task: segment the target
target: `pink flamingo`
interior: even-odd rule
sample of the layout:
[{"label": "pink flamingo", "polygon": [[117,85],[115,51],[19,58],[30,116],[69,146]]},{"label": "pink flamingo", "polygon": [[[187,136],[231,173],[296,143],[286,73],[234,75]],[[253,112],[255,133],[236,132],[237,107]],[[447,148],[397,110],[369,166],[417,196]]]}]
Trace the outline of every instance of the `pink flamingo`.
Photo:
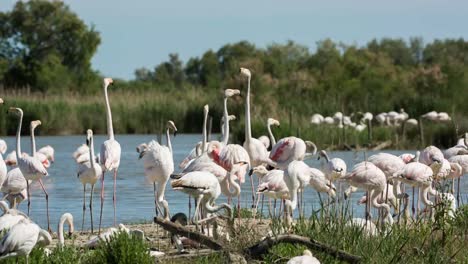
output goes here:
[{"label": "pink flamingo", "polygon": [[[272,170],[268,171],[265,166],[261,165],[253,168],[252,172],[257,175],[259,179],[259,183],[257,189],[257,193],[265,195],[269,198],[269,212],[272,216],[271,199],[275,199],[274,208],[275,216],[276,214],[276,199],[285,199],[288,197],[289,191],[284,180],[284,170]],[[261,199],[257,199],[257,208],[259,200]]]},{"label": "pink flamingo", "polygon": [[[365,161],[355,165],[351,172],[340,178],[347,181],[351,184],[350,185],[367,190],[368,192],[372,194],[370,201],[371,201],[373,207],[378,208],[383,208],[385,211],[384,221],[389,224],[393,224],[393,219],[390,213],[390,208],[388,204],[384,203],[378,203],[378,199],[381,194],[384,190],[386,185],[386,179],[385,175],[382,170],[370,162]],[[366,214],[368,211],[366,209]]]},{"label": "pink flamingo", "polygon": [[113,80],[110,78],[104,78],[103,84],[106,107],[107,123],[108,140],[104,141],[101,146],[100,157],[100,162],[103,167],[103,173],[101,179],[101,205],[100,212],[99,235],[101,229],[102,219],[102,215],[104,199],[104,182],[105,172],[114,170],[114,190],[113,194],[114,216],[114,227],[116,224],[116,186],[117,172],[120,164],[121,148],[119,142],[115,140],[114,135],[112,120],[111,110],[108,95],[107,89],[109,85],[113,84]]}]

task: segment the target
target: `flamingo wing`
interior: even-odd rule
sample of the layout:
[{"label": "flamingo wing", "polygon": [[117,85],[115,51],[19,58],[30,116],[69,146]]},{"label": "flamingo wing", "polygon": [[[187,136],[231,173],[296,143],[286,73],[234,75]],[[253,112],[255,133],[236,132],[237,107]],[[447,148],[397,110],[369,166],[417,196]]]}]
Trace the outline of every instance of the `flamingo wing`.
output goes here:
[{"label": "flamingo wing", "polygon": [[100,157],[100,161],[103,166],[104,170],[108,171],[113,169],[117,169],[119,166],[120,162],[121,148],[119,143],[115,140],[106,140],[101,146]]}]

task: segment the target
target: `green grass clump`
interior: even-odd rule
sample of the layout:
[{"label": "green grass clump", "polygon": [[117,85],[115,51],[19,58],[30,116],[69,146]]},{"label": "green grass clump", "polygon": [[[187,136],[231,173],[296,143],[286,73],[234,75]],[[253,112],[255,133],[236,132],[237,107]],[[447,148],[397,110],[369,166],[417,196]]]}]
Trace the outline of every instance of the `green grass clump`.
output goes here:
[{"label": "green grass clump", "polygon": [[134,263],[145,264],[154,263],[154,259],[150,256],[147,244],[139,238],[126,233],[127,232],[120,232],[116,234],[109,240],[101,242],[95,252],[89,258],[85,263],[96,264],[106,263],[113,264],[127,264]]}]

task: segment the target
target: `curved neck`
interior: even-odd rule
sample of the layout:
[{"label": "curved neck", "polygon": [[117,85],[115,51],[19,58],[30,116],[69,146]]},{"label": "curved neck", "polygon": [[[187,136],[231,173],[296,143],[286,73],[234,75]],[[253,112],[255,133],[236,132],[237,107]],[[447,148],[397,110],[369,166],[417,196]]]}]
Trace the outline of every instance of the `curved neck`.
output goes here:
[{"label": "curved neck", "polygon": [[240,185],[236,182],[235,182],[233,178],[235,175],[235,171],[236,173],[237,169],[235,169],[236,165],[234,165],[230,172],[228,174],[228,179],[229,183],[234,189],[234,191],[231,191],[229,188],[229,192],[232,198],[232,196],[239,196],[241,190]]},{"label": "curved neck", "polygon": [[207,143],[207,126],[208,112],[207,110],[204,114],[204,118],[202,132],[202,138],[203,136],[202,143],[202,153],[206,151]]},{"label": "curved neck", "polygon": [[228,98],[226,96],[224,99],[224,111],[223,116],[224,120],[223,129],[223,139],[222,143],[225,145],[227,145],[229,138],[229,124],[227,106],[227,102]]},{"label": "curved neck", "polygon": [[330,160],[328,154],[328,152],[327,154],[324,150],[323,152],[320,152],[320,155],[325,158],[325,159],[327,163],[331,161]]},{"label": "curved neck", "polygon": [[21,149],[20,139],[21,133],[21,129],[23,117],[23,112],[20,112],[20,116],[18,125],[17,129],[16,140],[16,156],[18,161],[20,158],[21,152],[22,154]]},{"label": "curved neck", "polygon": [[95,164],[95,160],[94,147],[93,136],[91,136],[90,139],[90,145],[89,149],[90,155],[90,163],[92,168],[94,168]]},{"label": "curved neck", "polygon": [[271,130],[271,124],[267,124],[267,128],[269,135],[271,143],[270,145],[273,146],[276,144],[276,140]]},{"label": "curved neck", "polygon": [[34,133],[35,127],[33,126],[32,125],[30,129],[31,135],[31,142],[32,156],[34,157],[36,153],[36,149],[35,138]]},{"label": "curved neck", "polygon": [[210,213],[214,213],[224,208],[227,212],[230,218],[232,215],[232,211],[231,207],[227,204],[225,203],[221,203],[223,204],[211,206],[210,203],[211,202],[210,199],[207,199],[207,200],[204,206],[205,206],[205,209]]},{"label": "curved neck", "polygon": [[42,245],[47,246],[45,245],[50,245],[52,241],[52,237],[51,236],[47,230],[40,229],[39,234],[39,238],[42,238],[41,243]]},{"label": "curved neck", "polygon": [[246,98],[245,113],[245,133],[246,141],[248,142],[252,139],[251,130],[250,109],[250,81],[251,77],[248,77],[248,82]]},{"label": "curved neck", "polygon": [[64,238],[63,230],[64,228],[64,223],[67,222],[69,226],[69,232],[72,233],[73,231],[73,225],[72,220],[68,217],[62,217],[59,223],[58,229],[59,245],[62,246],[63,246],[65,241]]},{"label": "curved neck", "polygon": [[105,101],[106,105],[107,123],[107,130],[109,138],[110,139],[114,139],[114,134],[112,122],[112,117],[110,105],[109,98],[108,99],[107,85],[104,86]]},{"label": "curved neck", "polygon": [[168,127],[166,131],[166,136],[167,144],[171,154],[172,154],[172,148],[170,136],[170,128]]},{"label": "curved neck", "polygon": [[392,223],[393,225],[393,219],[391,214],[391,210],[389,205],[385,203],[379,203],[378,200],[381,195],[381,192],[372,190],[371,198],[372,206],[375,208],[384,208],[386,212],[384,221],[391,225]]}]

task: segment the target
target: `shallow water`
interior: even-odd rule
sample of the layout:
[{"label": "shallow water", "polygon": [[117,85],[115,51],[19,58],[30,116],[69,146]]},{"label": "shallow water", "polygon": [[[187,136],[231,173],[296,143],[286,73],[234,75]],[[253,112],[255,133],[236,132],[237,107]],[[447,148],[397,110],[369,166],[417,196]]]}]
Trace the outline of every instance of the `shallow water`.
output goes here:
[{"label": "shallow water", "polygon": [[[61,214],[69,212],[74,215],[77,228],[81,227],[83,195],[83,186],[76,176],[76,165],[71,155],[79,145],[85,143],[85,136],[36,136],[36,143],[39,148],[48,144],[55,148],[55,161],[49,169],[49,176],[44,181],[46,188],[49,193],[49,206],[52,229],[56,229],[57,223]],[[154,206],[153,185],[147,182],[144,174],[142,162],[138,158],[138,154],[134,148],[141,143],[156,138],[152,135],[117,135],[116,139],[120,142],[122,148],[121,161],[117,181],[117,222],[132,223],[146,221],[151,221],[154,214]],[[31,218],[44,228],[47,224],[44,195],[37,182],[32,184]],[[181,134],[172,140],[176,170],[179,171],[178,165],[192,148],[194,144],[200,140],[200,135]],[[103,215],[103,226],[111,226],[113,222],[113,208],[112,199],[113,177],[109,172],[105,176],[105,201]],[[166,200],[168,201],[171,213],[182,212],[188,213],[188,199],[186,194],[173,190],[168,186],[166,190]],[[329,153],[331,157],[338,157],[345,160],[349,171],[353,165],[365,159],[365,155],[369,156],[377,152],[360,152],[338,151]],[[308,187],[304,193],[306,215],[310,214],[311,210],[320,208],[317,193]],[[94,227],[98,227],[100,200],[99,196],[100,184],[95,187],[93,207]],[[242,187],[242,207],[251,208],[251,195],[249,179],[246,179],[246,183]],[[355,204],[362,195],[362,191],[352,194],[351,203],[355,216],[363,216],[364,206]],[[98,134],[95,138],[95,149],[99,151],[101,143],[108,138]],[[15,137],[5,137],[8,144],[8,153],[15,149]],[[30,152],[30,142],[29,137],[23,137],[22,151]],[[305,161],[313,167],[320,168],[322,162],[315,159]],[[463,179],[462,186],[465,202],[467,197],[468,181]],[[85,228],[90,228],[89,208],[86,212]],[[385,151],[397,155],[406,152],[415,152],[413,151]],[[27,202],[20,204],[20,210],[27,211]],[[86,197],[88,206],[90,189],[88,185]],[[217,201],[217,203],[227,200],[222,196]],[[264,214],[269,214],[265,203]],[[321,196],[326,200],[326,194]]]}]

